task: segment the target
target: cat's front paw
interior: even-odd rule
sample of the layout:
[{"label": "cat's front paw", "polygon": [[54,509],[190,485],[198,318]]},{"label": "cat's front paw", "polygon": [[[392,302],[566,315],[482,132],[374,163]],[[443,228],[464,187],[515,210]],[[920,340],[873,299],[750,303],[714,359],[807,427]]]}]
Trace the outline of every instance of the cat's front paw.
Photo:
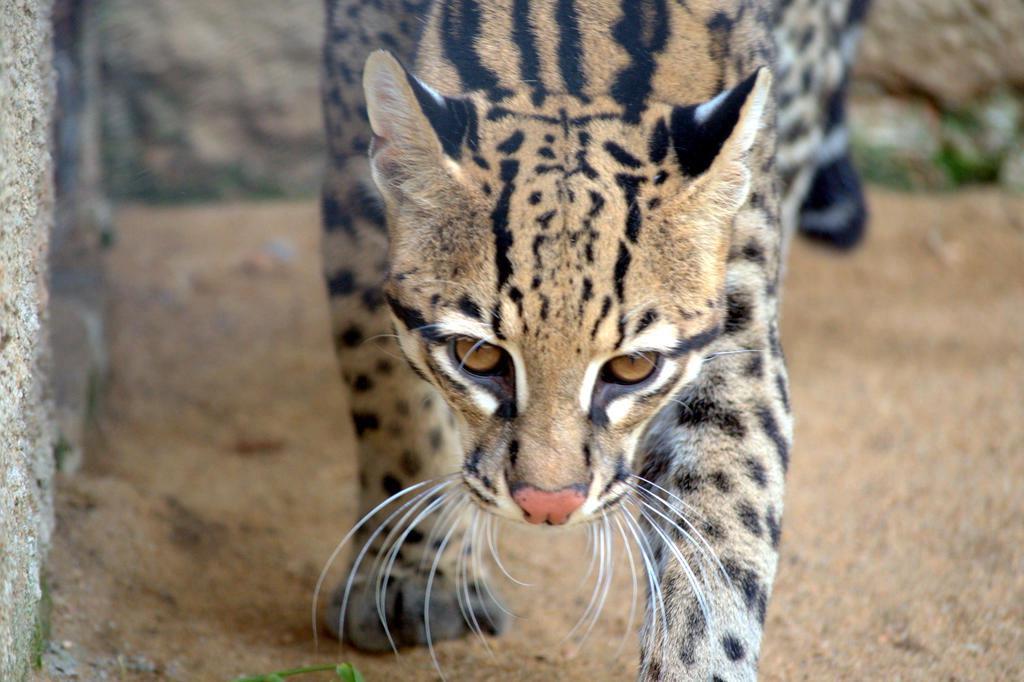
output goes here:
[{"label": "cat's front paw", "polygon": [[361,650],[376,652],[390,650],[393,642],[395,647],[415,646],[465,636],[477,629],[486,635],[499,635],[507,628],[508,614],[476,580],[471,579],[467,585],[458,584],[445,573],[436,573],[430,586],[429,603],[429,632],[426,626],[426,611],[428,575],[423,571],[412,571],[407,573],[392,574],[380,610],[375,592],[376,581],[364,576],[358,576],[353,580],[345,610],[344,620],[340,617],[346,589],[346,580],[334,592],[325,616],[325,626],[333,636],[341,638],[340,626],[344,629],[344,641]]}]

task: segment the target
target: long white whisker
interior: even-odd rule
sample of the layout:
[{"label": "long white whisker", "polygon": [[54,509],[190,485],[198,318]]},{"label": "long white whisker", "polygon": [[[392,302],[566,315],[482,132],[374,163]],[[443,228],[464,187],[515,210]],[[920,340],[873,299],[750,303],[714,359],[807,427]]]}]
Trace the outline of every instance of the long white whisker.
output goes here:
[{"label": "long white whisker", "polygon": [[[693,512],[703,521],[708,521],[694,506],[687,503],[678,496],[655,482],[634,474],[633,477],[663,492],[673,501],[679,504],[683,509]],[[709,543],[681,510],[678,514],[701,540],[710,553],[729,585],[732,586],[731,578],[719,559],[717,554]],[[642,491],[652,499],[656,499],[668,509],[675,511],[671,504],[641,486],[630,484],[634,489]]]},{"label": "long white whisker", "polygon": [[591,556],[587,570],[579,584],[578,589],[581,589],[589,579],[592,573],[598,557],[598,552],[596,551],[597,543],[596,532],[593,526],[587,526],[588,543],[587,548]]},{"label": "long white whisker", "polygon": [[[415,504],[394,524],[381,544],[382,549],[378,554],[369,571],[370,575],[378,574],[381,566],[389,552],[388,548],[393,547],[396,540],[401,535],[401,541],[398,546],[402,544],[409,533],[403,533],[403,529],[407,520],[419,511],[421,505],[431,502],[431,496],[440,493],[455,481],[447,480],[416,496]],[[397,511],[399,512],[407,506],[405,505]]]},{"label": "long white whisker", "polygon": [[410,334],[415,334],[422,331],[430,329],[438,329],[442,326],[435,324],[431,325],[421,325],[418,327],[414,327],[413,329],[409,330]]},{"label": "long white whisker", "polygon": [[374,343],[373,346],[375,349],[393,359],[400,362],[404,362],[406,359],[404,355],[396,354],[389,351],[380,343]]},{"label": "long white whisker", "polygon": [[696,543],[689,533],[651,504],[641,499],[636,499],[635,501],[670,524],[689,542],[695,546],[705,559],[710,558],[717,566],[728,585],[732,587],[731,579],[714,549],[703,535],[694,526],[685,515],[677,510],[664,500],[639,486],[630,486],[635,490],[662,504],[681,519],[698,539]]},{"label": "long white whisker", "polygon": [[766,352],[767,349],[739,349],[735,350],[720,351],[708,355],[703,358],[705,361],[713,359],[717,357],[750,353],[759,353]]},{"label": "long white whisker", "polygon": [[[521,618],[522,616],[510,610],[504,603],[494,592],[486,575],[483,570],[483,553],[482,549],[485,545],[485,541],[488,536],[489,526],[494,517],[489,514],[482,514],[482,518],[477,538],[474,542],[474,545],[481,548],[481,551],[475,552],[473,556],[475,563],[477,577],[490,600],[497,608],[513,618]],[[490,617],[489,609],[485,608],[487,614],[493,625],[495,624],[494,620]]]},{"label": "long white whisker", "polygon": [[421,494],[405,503],[397,510],[391,514],[380,524],[374,530],[358,552],[350,569],[349,577],[346,581],[342,602],[338,617],[338,625],[339,639],[344,637],[344,626],[350,594],[360,565],[376,539],[388,525],[389,521],[410,505],[415,503],[421,496]]},{"label": "long white whisker", "polygon": [[623,517],[627,527],[637,542],[637,547],[646,570],[648,578],[649,588],[651,592],[650,600],[652,604],[653,617],[652,628],[656,627],[659,620],[659,607],[661,615],[660,619],[662,627],[662,642],[663,652],[668,650],[668,635],[666,610],[663,595],[660,584],[660,573],[654,570],[653,564],[654,558],[651,548],[634,518],[627,514]]},{"label": "long white whisker", "polygon": [[654,531],[660,538],[682,568],[694,592],[706,623],[710,626],[712,622],[711,610],[706,600],[706,595],[697,582],[697,578],[688,562],[676,545],[664,532],[644,509],[639,509],[640,513]]},{"label": "long white whisker", "polygon": [[[451,477],[447,476],[421,482],[402,490],[383,501],[362,517],[342,539],[333,550],[319,576],[315,586],[311,611],[311,623],[314,636],[315,647],[318,648],[317,613],[320,593],[328,572],[347,542],[371,519],[380,511],[396,500],[414,491]],[[339,636],[343,639],[343,632],[339,632]]]},{"label": "long white whisker", "polygon": [[[443,510],[434,523],[424,543],[424,547],[429,548],[433,548],[439,536],[448,523],[459,508],[458,505],[452,505]],[[426,570],[428,559],[428,555],[425,551],[420,561],[420,570]]]},{"label": "long white whisker", "polygon": [[581,638],[578,646],[582,647],[590,635],[598,620],[605,604],[610,590],[614,574],[613,538],[608,521],[608,516],[602,518],[603,524],[602,529],[605,537],[604,541],[607,548],[606,562],[607,568],[599,600],[591,618],[591,622]]},{"label": "long white whisker", "polygon": [[[562,642],[569,640],[588,618],[595,605],[603,580],[605,568],[605,548],[604,537],[592,526],[587,527],[588,532],[593,531],[595,535],[594,544],[595,550],[591,555],[597,559],[598,571],[594,583],[591,596],[586,608],[580,616],[578,620],[562,640]],[[588,570],[587,576],[584,578],[589,577],[590,571]],[[592,560],[591,566],[595,563]]]},{"label": "long white whisker", "polygon": [[409,525],[395,544],[388,550],[385,564],[376,584],[377,606],[378,616],[393,651],[397,655],[397,648],[390,634],[385,606],[386,606],[386,596],[390,581],[390,577],[401,546],[414,528],[421,522],[440,507],[449,505],[459,498],[454,491],[449,491],[428,504]]},{"label": "long white whisker", "polygon": [[[434,580],[440,560],[445,550],[458,526],[458,518],[453,521],[451,528],[444,537],[436,553],[427,579],[424,604],[424,620],[425,634],[432,662],[443,681],[447,679],[440,666],[433,644],[429,617],[430,597]],[[471,502],[466,500],[462,502],[462,507]]]},{"label": "long white whisker", "polygon": [[446,285],[462,290],[464,290],[465,286],[456,282],[448,280],[438,279],[416,278],[414,282],[418,285],[421,285],[430,283],[434,283]]},{"label": "long white whisker", "polygon": [[466,544],[468,535],[464,532],[462,536],[461,545],[457,553],[454,578],[455,584],[455,593],[458,607],[463,620],[470,628],[474,634],[477,634],[476,630],[471,622],[462,591],[462,572],[464,565],[463,559],[465,555]]},{"label": "long white whisker", "polygon": [[[632,630],[633,620],[635,616],[636,602],[638,585],[636,569],[630,544],[626,536],[620,519],[617,514],[613,519],[617,525],[628,558],[631,575],[631,592],[630,609],[626,627],[622,638],[612,659],[617,659],[625,644],[627,637],[631,634]],[[625,513],[620,510],[619,514]]]},{"label": "long white whisker", "polygon": [[[467,622],[483,644],[487,652],[495,659],[495,656],[483,633],[471,604],[471,596],[469,591],[467,551],[467,540],[474,536],[480,513],[480,509],[474,507],[472,520],[470,522],[470,530],[464,534],[460,551],[461,569],[457,568],[456,590],[458,594],[460,577],[465,601],[465,609],[463,615]],[[474,543],[470,543],[468,551],[472,552]]]},{"label": "long white whisker", "polygon": [[499,555],[498,548],[497,523],[492,515],[489,519],[489,526],[488,542],[491,555],[499,569],[504,575],[508,579],[517,584],[524,587],[532,587],[534,584],[521,581],[512,576],[505,567]]},{"label": "long white whisker", "polygon": [[[455,579],[455,592],[458,606],[464,622],[468,625],[474,634],[478,634],[469,616],[468,605],[468,594],[463,595],[465,561],[467,545],[470,541],[470,534],[468,530],[464,528],[459,549],[456,554],[456,559],[454,581]],[[475,518],[476,513],[476,509],[470,509],[471,517]],[[467,601],[462,600],[465,595]]]},{"label": "long white whisker", "polygon": [[706,520],[699,509],[688,503],[667,489],[656,483],[648,479],[632,473],[631,477],[636,479],[641,482],[645,483],[663,492],[675,501],[684,509],[694,513],[700,520]]},{"label": "long white whisker", "polygon": [[399,335],[391,333],[381,333],[365,338],[361,343],[361,345],[380,339],[387,338],[391,338],[396,340],[400,340],[401,338]]}]

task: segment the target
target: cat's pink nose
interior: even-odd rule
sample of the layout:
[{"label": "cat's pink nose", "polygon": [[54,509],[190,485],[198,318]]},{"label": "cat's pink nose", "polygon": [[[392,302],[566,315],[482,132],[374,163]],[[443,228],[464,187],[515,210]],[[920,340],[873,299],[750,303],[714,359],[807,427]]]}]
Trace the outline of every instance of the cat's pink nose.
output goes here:
[{"label": "cat's pink nose", "polygon": [[583,486],[570,486],[554,492],[545,491],[528,485],[520,485],[513,491],[513,498],[523,511],[528,522],[534,524],[563,525],[573,512],[582,506],[586,498],[585,492],[579,488]]}]

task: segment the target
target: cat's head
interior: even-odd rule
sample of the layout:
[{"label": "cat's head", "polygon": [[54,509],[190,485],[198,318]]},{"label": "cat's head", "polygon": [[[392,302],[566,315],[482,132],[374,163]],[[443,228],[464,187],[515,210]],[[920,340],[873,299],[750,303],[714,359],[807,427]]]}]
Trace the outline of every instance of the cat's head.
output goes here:
[{"label": "cat's head", "polygon": [[723,329],[725,268],[733,221],[748,199],[752,171],[747,160],[768,107],[771,76],[764,68],[708,102],[682,106],[651,104],[636,121],[627,121],[614,101],[550,95],[540,107],[525,93],[511,95],[497,105],[480,92],[446,97],[409,73],[388,52],[376,52],[368,59],[363,80],[372,130],[371,163],[375,181],[385,201],[390,239],[390,268],[385,290],[403,351],[413,367],[445,397],[457,419],[464,450],[463,478],[476,499],[491,511],[515,519],[556,524],[588,519],[626,494],[644,428],[681,387],[698,374],[705,348]]}]

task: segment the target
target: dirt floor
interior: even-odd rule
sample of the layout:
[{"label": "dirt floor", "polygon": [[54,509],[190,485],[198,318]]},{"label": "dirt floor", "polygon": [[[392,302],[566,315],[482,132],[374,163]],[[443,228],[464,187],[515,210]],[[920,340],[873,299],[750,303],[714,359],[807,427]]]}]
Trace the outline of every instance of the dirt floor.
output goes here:
[{"label": "dirt floor", "polygon": [[[315,653],[308,620],[312,589],[322,564],[353,519],[355,486],[351,433],[330,347],[316,251],[318,215],[313,204],[252,204],[195,208],[128,208],[119,213],[120,239],[110,258],[113,376],[89,460],[81,472],[60,479],[57,532],[51,566],[53,635],[45,679],[220,680],[313,662],[352,659],[371,681],[436,679],[425,651],[373,657],[345,653],[329,640]],[[915,197],[873,193],[873,232],[862,250],[841,257],[798,242],[793,249],[785,303],[784,341],[790,362],[797,437],[789,483],[779,579],[769,609],[761,678],[768,680],[1024,680],[1024,201],[990,193]],[[628,570],[619,572],[603,618],[580,654],[560,644],[589,594],[576,588],[585,568],[579,535],[534,536],[512,529],[501,542],[516,572],[543,585],[528,591],[502,587],[525,617],[494,645],[493,658],[474,640],[442,644],[438,654],[450,679],[631,680],[635,657],[630,646],[616,656],[630,597]]]}]

